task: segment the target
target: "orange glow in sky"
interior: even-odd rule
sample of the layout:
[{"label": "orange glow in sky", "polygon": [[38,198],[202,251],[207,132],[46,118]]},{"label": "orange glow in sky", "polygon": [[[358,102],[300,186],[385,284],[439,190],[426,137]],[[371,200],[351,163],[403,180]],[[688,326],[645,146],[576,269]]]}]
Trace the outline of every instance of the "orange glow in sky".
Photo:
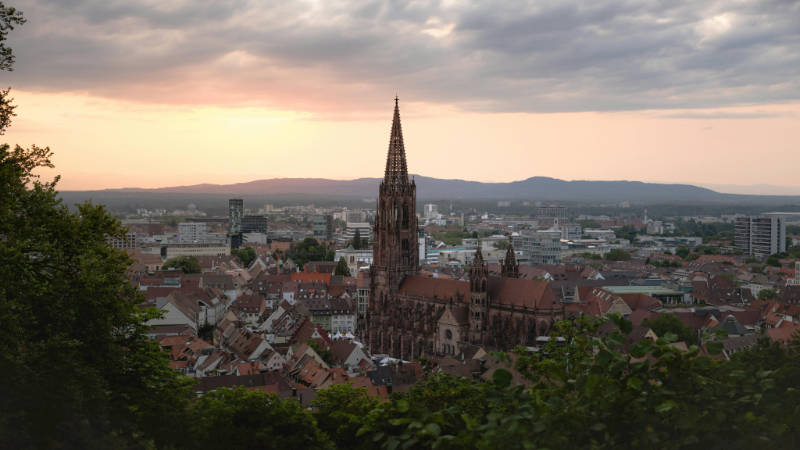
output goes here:
[{"label": "orange glow in sky", "polygon": [[[800,164],[800,115],[798,105],[764,105],[706,110],[672,110],[617,112],[539,113],[478,113],[401,99],[401,112],[410,171],[428,176],[486,181],[511,181],[539,175],[565,179],[614,179],[711,184],[760,184],[798,186],[796,169]],[[4,140],[13,143],[47,145],[55,152],[56,173],[62,174],[61,190],[172,186],[203,183],[232,183],[279,177],[321,177],[339,179],[381,176],[387,147],[393,101],[386,100],[384,117],[366,113],[362,119],[335,121],[310,112],[242,107],[184,106],[149,104],[99,98],[77,93],[43,93],[14,91],[18,114]]]}]

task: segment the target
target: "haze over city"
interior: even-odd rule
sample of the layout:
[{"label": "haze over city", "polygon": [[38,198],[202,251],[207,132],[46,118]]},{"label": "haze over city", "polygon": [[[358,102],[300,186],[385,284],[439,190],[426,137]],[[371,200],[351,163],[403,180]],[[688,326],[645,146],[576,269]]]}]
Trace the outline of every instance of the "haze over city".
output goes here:
[{"label": "haze over city", "polygon": [[[15,70],[4,77],[13,87],[18,116],[6,136],[9,141],[51,146],[62,190],[173,186],[202,183],[233,183],[273,177],[318,177],[341,179],[376,176],[382,169],[393,96],[402,99],[408,158],[416,174],[481,181],[513,181],[535,176],[576,179],[691,183],[733,193],[800,194],[796,173],[800,160],[800,19],[796,2],[631,2],[430,2],[283,2],[278,6],[246,1],[222,2],[52,2],[25,0],[15,5],[25,12],[29,22],[8,38],[17,55]],[[754,156],[763,170],[753,170]]]}]

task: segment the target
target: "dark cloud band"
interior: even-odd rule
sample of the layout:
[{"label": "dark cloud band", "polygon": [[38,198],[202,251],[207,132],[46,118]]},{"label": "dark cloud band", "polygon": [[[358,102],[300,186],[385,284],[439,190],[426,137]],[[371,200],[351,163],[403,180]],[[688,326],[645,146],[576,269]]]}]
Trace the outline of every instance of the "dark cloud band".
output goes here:
[{"label": "dark cloud band", "polygon": [[245,103],[323,111],[338,107],[367,109],[399,90],[409,100],[454,104],[472,110],[536,112],[684,108],[702,108],[798,100],[800,92],[800,1],[761,0],[747,3],[679,1],[432,2],[427,4],[374,1],[262,2],[246,0],[163,2],[61,0],[57,2],[27,0],[10,2],[24,11],[30,22],[13,33],[9,42],[18,54],[16,71],[5,75],[15,88],[50,91],[85,91],[95,95],[155,102],[226,104]]}]

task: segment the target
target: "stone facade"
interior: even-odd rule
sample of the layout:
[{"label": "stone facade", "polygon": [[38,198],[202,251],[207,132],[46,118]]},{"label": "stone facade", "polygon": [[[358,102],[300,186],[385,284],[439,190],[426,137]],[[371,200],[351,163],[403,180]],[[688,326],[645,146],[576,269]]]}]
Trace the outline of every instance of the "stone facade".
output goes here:
[{"label": "stone facade", "polygon": [[382,353],[409,360],[425,355],[459,355],[469,346],[506,349],[519,345],[533,345],[537,336],[547,334],[553,321],[564,318],[564,308],[557,300],[546,282],[518,278],[519,271],[513,248],[509,248],[503,264],[501,276],[490,276],[479,245],[469,271],[469,281],[429,278],[417,274],[418,264],[416,201],[416,185],[408,176],[398,103],[396,98],[385,176],[380,186],[375,227],[366,335],[366,341],[373,353]]}]

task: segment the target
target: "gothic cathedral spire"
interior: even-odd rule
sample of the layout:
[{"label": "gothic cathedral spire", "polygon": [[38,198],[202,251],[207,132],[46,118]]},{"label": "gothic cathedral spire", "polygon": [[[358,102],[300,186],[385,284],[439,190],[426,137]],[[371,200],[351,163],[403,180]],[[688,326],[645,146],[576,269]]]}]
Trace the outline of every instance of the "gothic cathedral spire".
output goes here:
[{"label": "gothic cathedral spire", "polygon": [[409,180],[401,125],[399,109],[399,99],[395,96],[395,106],[386,165],[384,183],[391,186],[407,185]]},{"label": "gothic cathedral spire", "polygon": [[416,272],[418,265],[418,256],[416,202],[416,187],[414,181],[409,179],[399,111],[399,100],[395,97],[395,105],[386,164],[385,177],[379,188],[379,196],[375,224],[375,237],[373,251],[373,264],[376,270],[385,274],[388,285],[396,287],[405,275]]},{"label": "gothic cathedral spire", "polygon": [[396,97],[384,180],[380,183],[374,228],[373,254],[367,323],[367,341],[373,352],[383,352],[400,356],[408,349],[404,346],[407,342],[409,336],[404,336],[394,328],[401,319],[395,296],[406,277],[417,272],[419,261],[419,253],[416,208],[416,187],[413,180],[409,180],[399,112],[399,102]]}]

